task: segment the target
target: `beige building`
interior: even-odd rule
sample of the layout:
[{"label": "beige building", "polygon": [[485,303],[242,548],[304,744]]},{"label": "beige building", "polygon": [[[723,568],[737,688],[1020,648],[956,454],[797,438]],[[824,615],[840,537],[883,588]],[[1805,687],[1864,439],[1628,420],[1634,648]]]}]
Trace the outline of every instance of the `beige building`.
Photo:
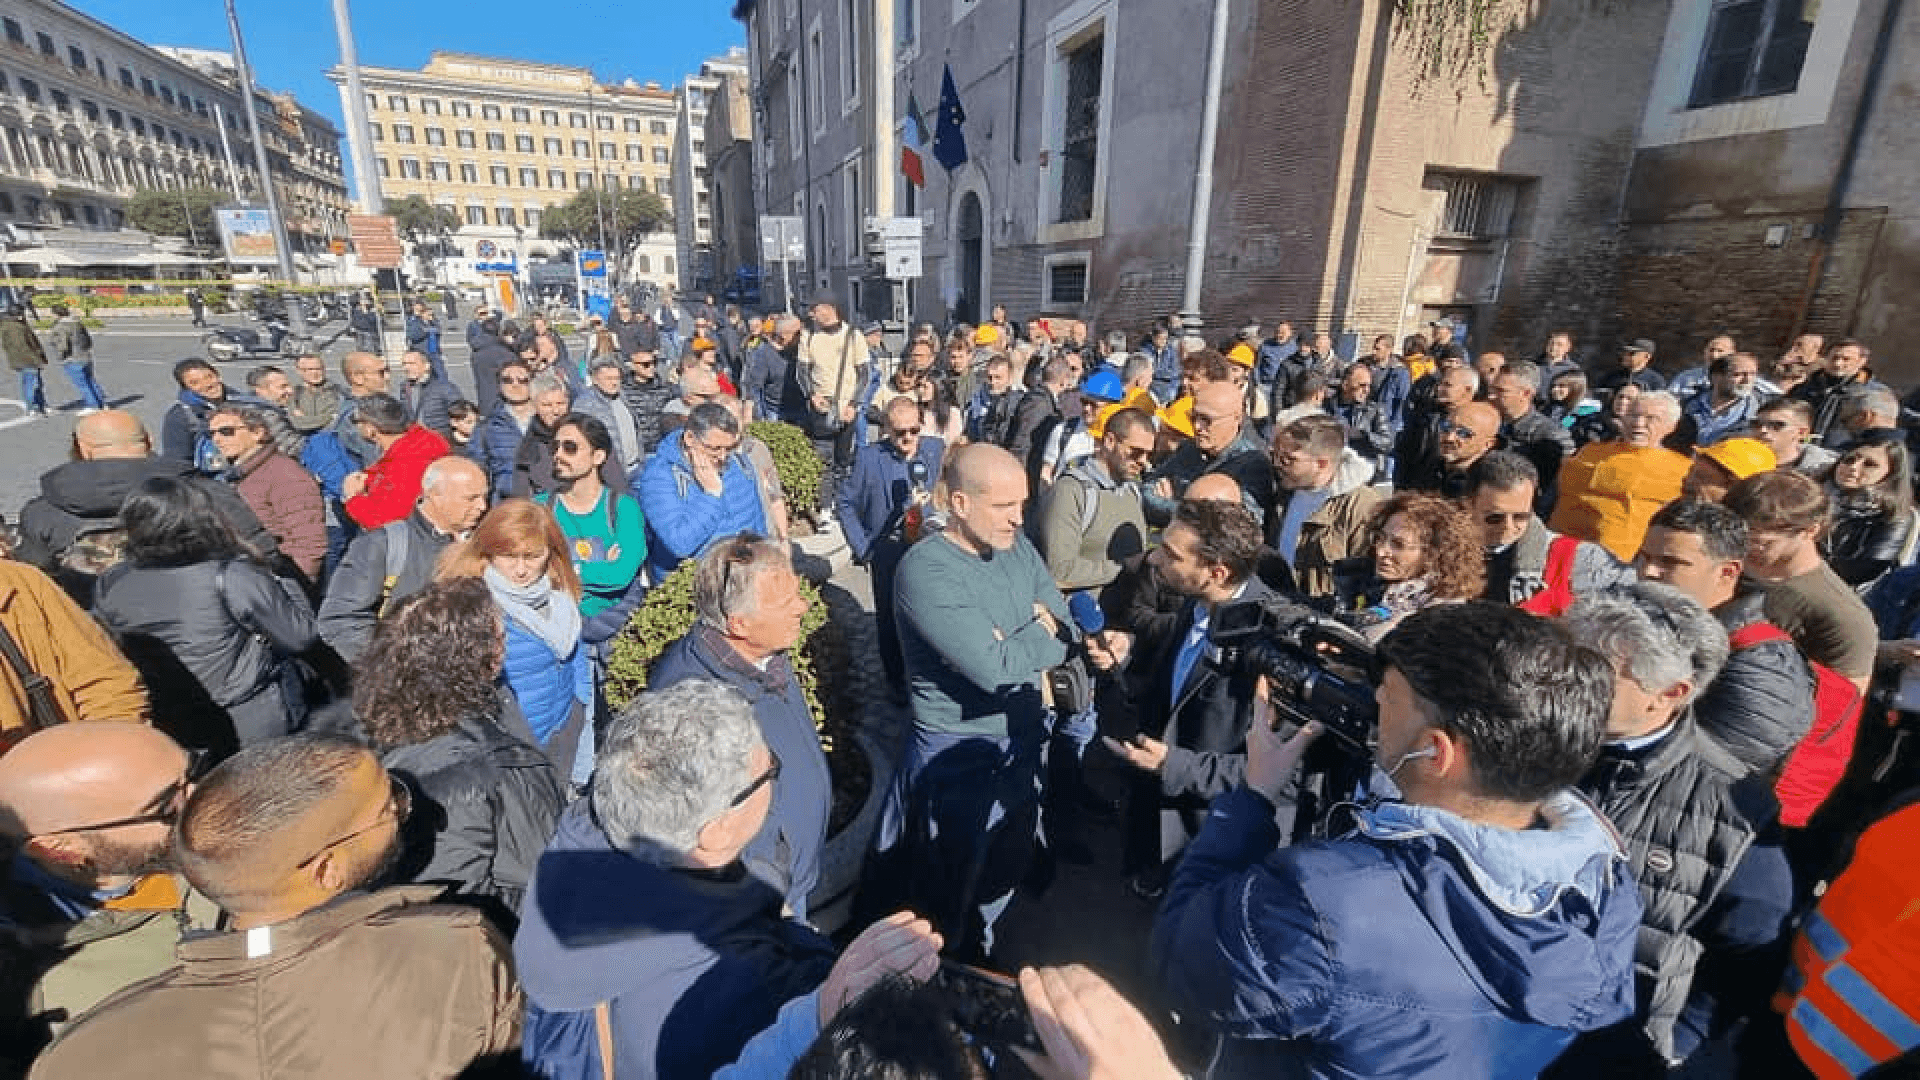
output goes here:
[{"label": "beige building", "polygon": [[[387,201],[417,195],[452,210],[462,225],[450,239],[456,253],[439,266],[455,281],[476,280],[475,264],[519,263],[560,253],[562,245],[539,237],[541,216],[547,206],[566,202],[581,191],[648,190],[676,209],[672,162],[676,125],[676,94],[655,84],[601,85],[589,69],[435,51],[421,71],[362,66],[361,73],[372,142],[367,149]],[[665,229],[630,253],[630,277],[677,284],[675,235]],[[337,67],[329,72],[347,104],[344,72]]]},{"label": "beige building", "polygon": [[[224,53],[149,46],[56,0],[9,0],[0,16],[0,220],[11,228],[15,251],[47,231],[61,232],[70,254],[73,230],[107,232],[122,228],[127,198],[140,189],[168,191],[199,185],[231,190],[235,185],[221,147],[223,135],[230,146],[241,195],[254,200],[261,193],[248,128],[230,58]],[[256,90],[255,105],[291,241],[297,251],[324,251],[329,238],[343,235],[346,192],[338,134],[326,119],[286,95]],[[41,262],[42,269],[102,271],[113,265],[143,266],[130,251],[107,263]],[[203,247],[218,246],[215,238],[198,238]]]},{"label": "beige building", "polygon": [[690,213],[676,215],[675,227],[681,258],[681,287],[688,292],[718,292],[713,243],[714,210],[711,172],[707,149],[711,112],[728,79],[744,81],[747,76],[747,55],[744,47],[735,46],[724,54],[704,61],[698,73],[686,77],[679,88],[677,104],[679,115],[674,158],[676,191],[690,194]]}]

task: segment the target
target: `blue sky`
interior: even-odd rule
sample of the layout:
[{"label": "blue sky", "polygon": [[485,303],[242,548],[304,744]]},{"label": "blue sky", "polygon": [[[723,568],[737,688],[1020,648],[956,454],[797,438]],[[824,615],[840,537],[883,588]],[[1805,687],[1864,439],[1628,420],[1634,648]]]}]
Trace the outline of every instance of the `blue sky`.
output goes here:
[{"label": "blue sky", "polygon": [[[642,0],[633,4],[579,2],[513,3],[497,0],[357,0],[352,11],[359,58],[362,64],[418,69],[435,49],[591,67],[605,82],[631,78],[671,86],[705,59],[745,41],[743,25],[729,17],[730,0]],[[302,102],[342,123],[338,92],[323,73],[339,59],[330,0],[236,0],[257,83],[294,92]],[[72,6],[146,43],[229,49],[230,43],[223,0],[67,0]]]}]

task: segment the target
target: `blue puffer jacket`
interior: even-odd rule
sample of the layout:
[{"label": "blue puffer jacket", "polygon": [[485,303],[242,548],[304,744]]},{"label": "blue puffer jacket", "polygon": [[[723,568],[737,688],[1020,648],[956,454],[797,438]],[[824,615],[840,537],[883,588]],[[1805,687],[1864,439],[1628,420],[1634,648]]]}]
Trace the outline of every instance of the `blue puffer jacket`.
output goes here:
[{"label": "blue puffer jacket", "polygon": [[[530,729],[543,746],[564,726],[575,701],[590,708],[593,701],[593,681],[587,650],[576,644],[567,656],[557,657],[549,646],[536,635],[513,620],[510,615],[506,618],[505,649],[503,676],[520,707]],[[567,600],[566,594],[556,591],[555,602]],[[569,765],[563,762],[557,765],[564,771]]]},{"label": "blue puffer jacket", "polygon": [[1153,935],[1153,967],[1176,1009],[1225,1037],[1212,1077],[1533,1079],[1580,1033],[1629,1017],[1634,1007],[1633,953],[1642,911],[1639,895],[1618,838],[1591,804],[1571,792],[1550,798],[1541,811],[1549,827],[1519,831],[1482,826],[1430,807],[1388,802],[1360,811],[1358,829],[1344,838],[1280,848],[1273,803],[1243,787],[1220,797],[1176,871]]},{"label": "blue puffer jacket", "polygon": [[488,473],[492,496],[496,500],[506,497],[512,490],[515,460],[524,432],[506,404],[502,401],[487,418],[482,428],[476,434],[472,443],[480,448],[474,457]]},{"label": "blue puffer jacket", "polygon": [[655,581],[661,580],[686,559],[699,555],[712,540],[749,530],[765,535],[767,527],[754,470],[741,453],[732,454],[726,465],[720,495],[709,494],[699,486],[685,457],[685,439],[676,433],[666,437],[644,467],[638,485],[639,499],[648,530],[648,565]]}]

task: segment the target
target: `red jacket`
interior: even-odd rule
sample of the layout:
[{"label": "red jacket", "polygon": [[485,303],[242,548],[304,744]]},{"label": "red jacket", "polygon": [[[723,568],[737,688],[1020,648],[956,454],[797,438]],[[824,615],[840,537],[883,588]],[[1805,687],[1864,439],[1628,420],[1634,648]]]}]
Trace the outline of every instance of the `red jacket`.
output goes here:
[{"label": "red jacket", "polygon": [[431,430],[416,424],[400,436],[377,461],[365,470],[366,484],[363,493],[345,501],[344,506],[350,516],[364,529],[373,529],[403,518],[411,511],[420,494],[422,477],[429,464],[451,452],[446,439]]}]

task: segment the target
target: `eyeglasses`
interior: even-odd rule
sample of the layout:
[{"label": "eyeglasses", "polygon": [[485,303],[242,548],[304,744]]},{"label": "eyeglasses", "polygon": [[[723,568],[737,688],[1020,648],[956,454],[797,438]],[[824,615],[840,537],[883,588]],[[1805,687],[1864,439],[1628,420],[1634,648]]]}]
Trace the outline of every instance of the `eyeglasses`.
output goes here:
[{"label": "eyeglasses", "polygon": [[216,427],[209,427],[209,434],[217,437],[228,438],[232,437],[242,430],[242,426],[238,425],[223,425]]},{"label": "eyeglasses", "polygon": [[[393,821],[396,826],[402,825],[409,819],[411,811],[411,792],[406,783],[397,776],[389,773],[389,794],[387,810],[391,810]],[[304,870],[329,852],[383,825],[387,819],[387,813],[384,809],[381,815],[368,825],[336,839],[296,865],[295,870]]]},{"label": "eyeglasses", "polygon": [[916,437],[920,435],[923,429],[920,425],[911,427],[894,429],[890,432],[891,437],[895,438]]},{"label": "eyeglasses", "polygon": [[530,377],[520,377],[508,376],[502,375],[499,380],[503,385],[526,385],[530,383]]},{"label": "eyeglasses", "polygon": [[1520,512],[1490,512],[1483,515],[1482,520],[1486,526],[1503,526],[1509,524],[1520,524],[1528,521],[1532,516],[1530,510]]},{"label": "eyeglasses", "polygon": [[765,771],[731,799],[729,809],[741,806],[763,787],[773,783],[779,778],[782,770],[780,759],[769,751],[770,765]]},{"label": "eyeglasses", "polygon": [[1471,440],[1477,438],[1477,433],[1473,430],[1457,423],[1443,422],[1439,428],[1441,436],[1453,435],[1464,440]]},{"label": "eyeglasses", "polygon": [[727,541],[723,552],[722,573],[720,587],[720,601],[723,615],[727,615],[727,599],[731,589],[731,579],[735,566],[745,566],[753,560],[754,545],[762,541],[763,537],[749,530],[736,534]]},{"label": "eyeglasses", "polygon": [[211,766],[211,760],[207,750],[203,748],[187,749],[187,763],[179,780],[170,784],[147,803],[158,808],[148,812],[128,817],[52,831],[44,835],[83,833],[144,824],[163,824],[172,827],[185,805],[188,789],[202,778]]},{"label": "eyeglasses", "polygon": [[694,442],[705,451],[717,457],[723,457],[733,452],[740,445],[738,440],[718,445],[711,444],[695,438]]}]

